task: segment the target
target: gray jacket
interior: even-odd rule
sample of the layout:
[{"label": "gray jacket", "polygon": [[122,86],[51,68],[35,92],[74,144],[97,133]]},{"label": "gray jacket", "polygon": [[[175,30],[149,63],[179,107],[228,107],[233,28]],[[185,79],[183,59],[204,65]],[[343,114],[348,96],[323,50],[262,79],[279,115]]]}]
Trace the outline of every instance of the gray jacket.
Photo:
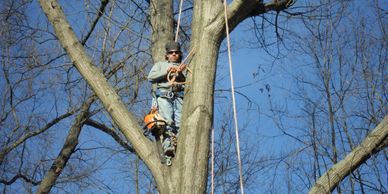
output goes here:
[{"label": "gray jacket", "polygon": [[[167,79],[167,69],[172,66],[179,66],[179,63],[174,63],[167,61],[163,61],[161,62],[157,62],[151,69],[149,73],[147,78],[151,83],[156,84],[156,86],[157,88],[162,90],[167,89],[169,89],[171,86]],[[185,81],[185,71],[183,74],[179,74],[179,75],[176,80],[177,81]]]}]

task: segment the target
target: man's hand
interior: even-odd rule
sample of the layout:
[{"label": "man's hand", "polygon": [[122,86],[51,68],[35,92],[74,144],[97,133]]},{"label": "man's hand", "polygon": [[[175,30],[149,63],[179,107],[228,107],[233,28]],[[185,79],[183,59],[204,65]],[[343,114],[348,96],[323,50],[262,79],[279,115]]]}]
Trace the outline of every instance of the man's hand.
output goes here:
[{"label": "man's hand", "polygon": [[178,73],[183,72],[186,68],[187,65],[185,64],[180,64],[177,69],[177,71]]},{"label": "man's hand", "polygon": [[173,73],[177,72],[178,67],[174,66],[170,66],[169,68],[168,66],[167,73]]},{"label": "man's hand", "polygon": [[187,65],[185,64],[181,64],[178,66],[172,66],[168,67],[167,72],[168,73],[176,73],[174,72],[180,73],[184,71],[185,69],[186,71],[186,67]]}]

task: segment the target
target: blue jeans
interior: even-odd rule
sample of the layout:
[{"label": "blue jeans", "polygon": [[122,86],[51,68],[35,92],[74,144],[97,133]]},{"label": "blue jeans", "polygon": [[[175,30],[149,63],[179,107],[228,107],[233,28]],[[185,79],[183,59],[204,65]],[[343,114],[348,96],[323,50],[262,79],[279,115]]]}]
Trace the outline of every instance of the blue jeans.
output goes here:
[{"label": "blue jeans", "polygon": [[[168,124],[166,128],[167,132],[169,134],[173,133],[177,136],[179,131],[181,115],[183,99],[180,97],[175,96],[171,98],[163,97],[159,97],[157,98],[158,108],[158,112],[161,117],[166,120],[167,124]],[[172,151],[173,153],[174,148],[171,137],[167,135],[163,141],[162,144],[165,154],[169,154],[170,155]]]},{"label": "blue jeans", "polygon": [[182,97],[175,97],[175,96],[171,98],[163,97],[159,97],[157,98],[158,108],[158,113],[159,113],[161,117],[165,119],[168,125],[167,130],[170,130],[175,133],[178,133],[180,125],[181,116],[183,100]]}]

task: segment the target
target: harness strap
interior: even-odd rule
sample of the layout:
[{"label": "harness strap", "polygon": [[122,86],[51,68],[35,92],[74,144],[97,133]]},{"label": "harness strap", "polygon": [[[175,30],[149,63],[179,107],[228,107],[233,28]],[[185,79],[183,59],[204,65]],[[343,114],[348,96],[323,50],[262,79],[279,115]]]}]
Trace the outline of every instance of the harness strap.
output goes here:
[{"label": "harness strap", "polygon": [[160,92],[160,94],[156,96],[158,97],[162,97],[171,99],[181,97],[183,97],[183,91],[181,92],[176,92],[169,91],[165,92]]},{"label": "harness strap", "polygon": [[156,109],[158,108],[157,95],[156,96],[157,85],[158,84],[154,83],[152,85],[151,95],[152,93],[152,107],[150,107]]},{"label": "harness strap", "polygon": [[183,88],[179,89],[174,89],[171,87],[170,89],[165,91],[164,89],[163,91],[159,89],[155,91],[156,97],[163,97],[171,99],[173,98],[182,97],[184,96],[184,92]]}]

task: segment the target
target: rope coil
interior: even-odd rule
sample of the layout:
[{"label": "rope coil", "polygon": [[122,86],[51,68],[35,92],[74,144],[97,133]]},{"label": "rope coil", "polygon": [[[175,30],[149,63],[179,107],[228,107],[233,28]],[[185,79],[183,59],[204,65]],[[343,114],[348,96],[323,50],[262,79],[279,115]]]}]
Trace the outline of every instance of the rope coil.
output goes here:
[{"label": "rope coil", "polygon": [[185,64],[186,60],[190,57],[193,56],[194,52],[194,48],[193,48],[186,57],[181,63],[180,65],[173,69],[175,69],[175,70],[173,70],[171,69],[167,74],[167,78],[168,82],[172,85],[182,85],[190,83],[188,82],[177,82],[175,81],[177,76],[178,76],[179,72],[176,72],[176,70],[177,69],[182,69],[183,65],[186,65],[185,69],[189,72],[192,73],[192,71],[188,66],[188,64]]}]

